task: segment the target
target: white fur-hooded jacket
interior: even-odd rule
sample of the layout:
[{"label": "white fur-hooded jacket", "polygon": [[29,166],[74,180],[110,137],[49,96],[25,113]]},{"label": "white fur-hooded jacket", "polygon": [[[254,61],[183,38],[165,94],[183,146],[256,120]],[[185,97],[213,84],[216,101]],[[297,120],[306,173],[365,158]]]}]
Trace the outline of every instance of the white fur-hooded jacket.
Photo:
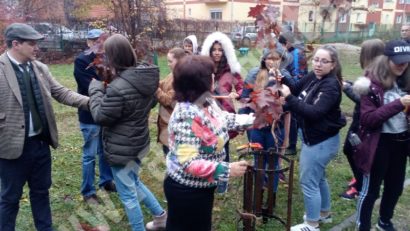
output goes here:
[{"label": "white fur-hooded jacket", "polygon": [[192,43],[193,51],[192,53],[196,55],[198,52],[198,46],[197,37],[194,35],[190,35],[186,37],[183,41],[184,44],[186,40],[189,39]]},{"label": "white fur-hooded jacket", "polygon": [[236,73],[240,74],[241,66],[237,59],[235,52],[234,46],[232,42],[227,35],[221,32],[214,32],[207,36],[207,37],[203,43],[201,51],[201,55],[207,56],[211,56],[210,54],[210,50],[214,42],[217,41],[221,44],[230,69],[231,73]]},{"label": "white fur-hooded jacket", "polygon": [[371,80],[367,77],[363,76],[361,76],[354,82],[353,87],[353,92],[357,95],[359,96],[366,95],[369,93],[371,84]]}]

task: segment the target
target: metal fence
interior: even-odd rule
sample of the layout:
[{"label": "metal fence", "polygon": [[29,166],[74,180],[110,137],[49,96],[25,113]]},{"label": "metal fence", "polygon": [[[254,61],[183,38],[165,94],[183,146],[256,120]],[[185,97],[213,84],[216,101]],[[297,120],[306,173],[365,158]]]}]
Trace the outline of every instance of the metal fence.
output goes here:
[{"label": "metal fence", "polygon": [[303,40],[311,42],[324,43],[334,42],[355,43],[360,43],[366,39],[375,38],[379,38],[383,40],[397,39],[400,38],[400,29],[401,25],[395,25],[381,24],[379,25],[371,23],[367,24],[358,24],[336,23],[325,22],[324,24],[317,23],[315,26],[313,23],[302,23],[298,25],[297,29],[300,33]]},{"label": "metal fence", "polygon": [[[400,38],[400,29],[401,25],[378,25],[370,23],[368,24],[355,24],[328,22],[321,23],[296,23],[294,30],[305,43],[324,43],[339,42],[355,44],[359,44],[366,39],[375,38],[379,38],[386,41],[391,39]],[[196,35],[200,45],[208,35],[215,31],[220,31],[226,33],[229,37],[234,28],[241,24],[237,22],[229,22],[214,20],[191,20],[175,19],[169,21],[166,32],[161,35],[154,33],[150,36],[150,46],[157,52],[164,53],[173,47],[182,46],[182,42],[185,37],[192,34]],[[72,30],[60,24],[44,23],[32,23],[31,25],[46,38],[38,43],[42,52],[61,52],[64,56],[77,53],[86,48],[86,36],[88,27],[84,29],[77,28]],[[5,49],[2,46],[0,50]]]},{"label": "metal fence", "polygon": [[35,29],[44,36],[44,39],[39,41],[38,44],[39,48],[43,51],[57,51],[72,52],[78,50],[84,49],[86,46],[86,32],[80,31],[74,31],[68,28],[63,25],[50,23],[46,22],[42,22],[40,23],[28,23]]},{"label": "metal fence", "polygon": [[199,41],[203,41],[209,34],[216,31],[220,31],[229,34],[232,30],[232,29],[237,23],[228,22],[224,21],[212,20],[191,20],[175,19],[170,21],[168,30],[163,37],[169,40],[181,41],[187,36],[191,34],[195,34]]}]

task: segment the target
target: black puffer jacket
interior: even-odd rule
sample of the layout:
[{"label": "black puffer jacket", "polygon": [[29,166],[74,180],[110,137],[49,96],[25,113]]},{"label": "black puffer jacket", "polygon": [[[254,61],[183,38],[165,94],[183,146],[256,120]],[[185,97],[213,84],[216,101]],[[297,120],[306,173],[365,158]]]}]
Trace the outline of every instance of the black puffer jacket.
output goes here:
[{"label": "black puffer jacket", "polygon": [[353,90],[352,84],[354,84],[350,82],[346,82],[348,83],[343,86],[343,91],[348,98],[352,100],[355,104],[355,105],[352,118],[353,118],[350,126],[347,133],[343,147],[343,152],[347,155],[353,155],[353,147],[350,142],[349,138],[352,133],[356,133],[357,134],[359,130],[360,120],[360,95],[356,94]]},{"label": "black puffer jacket", "polygon": [[129,161],[134,160],[138,162],[148,153],[150,139],[149,135],[148,120],[150,110],[155,104],[155,93],[158,87],[159,77],[158,67],[152,66],[144,68],[131,68],[124,71],[108,85],[105,90],[103,83],[95,80],[91,82],[89,90],[90,102],[90,110],[95,121],[103,126],[103,136],[104,154],[106,159],[111,166],[120,165],[126,165]]},{"label": "black puffer jacket", "polygon": [[327,75],[318,80],[313,72],[310,73],[294,84],[285,78],[283,78],[284,83],[289,86],[292,94],[286,97],[287,108],[296,113],[299,126],[302,128],[304,144],[313,145],[321,142],[337,134],[339,131],[347,122],[341,112],[340,106],[342,94],[342,89],[335,75]]}]

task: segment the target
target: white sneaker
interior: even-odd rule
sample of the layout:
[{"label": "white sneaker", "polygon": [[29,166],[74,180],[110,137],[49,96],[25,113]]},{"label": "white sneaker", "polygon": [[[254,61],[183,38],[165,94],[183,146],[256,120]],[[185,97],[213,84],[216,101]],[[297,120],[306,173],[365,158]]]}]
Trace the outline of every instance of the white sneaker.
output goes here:
[{"label": "white sneaker", "polygon": [[303,224],[299,224],[291,227],[291,231],[320,231],[320,228],[318,227],[314,227],[306,223],[301,223]]},{"label": "white sneaker", "polygon": [[[332,223],[332,218],[330,213],[328,216],[324,217],[320,217],[318,221],[320,223]],[[303,217],[303,219],[306,223],[306,213]]]}]

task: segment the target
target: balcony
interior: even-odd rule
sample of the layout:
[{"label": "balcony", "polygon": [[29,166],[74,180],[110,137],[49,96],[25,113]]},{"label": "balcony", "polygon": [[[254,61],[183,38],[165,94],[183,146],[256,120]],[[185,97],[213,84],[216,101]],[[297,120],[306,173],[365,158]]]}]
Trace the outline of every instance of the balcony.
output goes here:
[{"label": "balcony", "polygon": [[226,3],[230,1],[228,0],[204,0],[203,2],[207,4],[214,3]]},{"label": "balcony", "polygon": [[384,0],[383,7],[384,10],[394,10],[396,6],[396,2],[392,0]]}]

